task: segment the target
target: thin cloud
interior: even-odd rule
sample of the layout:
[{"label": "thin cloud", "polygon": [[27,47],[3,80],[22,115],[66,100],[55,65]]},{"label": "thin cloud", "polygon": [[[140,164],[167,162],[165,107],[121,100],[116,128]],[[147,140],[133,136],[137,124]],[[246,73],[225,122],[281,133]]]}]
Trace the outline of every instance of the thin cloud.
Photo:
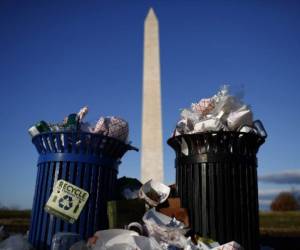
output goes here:
[{"label": "thin cloud", "polygon": [[258,180],[261,182],[265,182],[277,184],[300,184],[300,170],[290,170],[288,171],[283,171],[285,172],[271,174],[259,176]]},{"label": "thin cloud", "polygon": [[288,188],[275,188],[259,189],[258,196],[259,194],[259,199],[264,200],[270,200],[274,199],[279,193],[284,192],[292,192],[296,194],[300,194],[300,189],[296,189],[291,187],[286,187]]}]

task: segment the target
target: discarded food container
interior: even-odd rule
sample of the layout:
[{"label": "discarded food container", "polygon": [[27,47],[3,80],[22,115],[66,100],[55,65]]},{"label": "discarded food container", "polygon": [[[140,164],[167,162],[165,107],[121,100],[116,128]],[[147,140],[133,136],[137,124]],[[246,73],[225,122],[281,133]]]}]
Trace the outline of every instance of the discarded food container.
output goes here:
[{"label": "discarded food container", "polygon": [[[42,249],[49,249],[53,235],[60,231],[78,233],[82,239],[86,239],[91,236],[95,231],[108,228],[107,207],[107,201],[115,199],[115,195],[118,169],[122,156],[129,150],[138,150],[135,148],[117,139],[98,134],[75,131],[41,133],[33,137],[32,141],[36,148],[39,154],[37,175],[30,228],[29,240],[37,250]],[[49,200],[52,191],[57,193]],[[44,210],[47,202],[47,208],[50,214]],[[78,215],[78,220],[74,215]]]},{"label": "discarded food container", "polygon": [[210,132],[194,134],[187,134],[173,137],[168,140],[168,144],[176,151],[176,159],[175,163],[176,171],[176,183],[182,206],[189,209],[190,225],[193,231],[204,237],[211,238],[223,244],[230,241],[235,241],[240,243],[245,249],[250,250],[259,249],[258,199],[257,178],[257,161],[256,154],[259,148],[265,141],[263,137],[253,133],[225,132]]},{"label": "discarded food container", "polygon": [[140,187],[139,196],[140,199],[144,199],[150,206],[154,207],[161,203],[163,203],[168,197],[170,193],[170,187],[165,185],[162,183],[152,180],[151,180],[142,185],[141,189]]}]

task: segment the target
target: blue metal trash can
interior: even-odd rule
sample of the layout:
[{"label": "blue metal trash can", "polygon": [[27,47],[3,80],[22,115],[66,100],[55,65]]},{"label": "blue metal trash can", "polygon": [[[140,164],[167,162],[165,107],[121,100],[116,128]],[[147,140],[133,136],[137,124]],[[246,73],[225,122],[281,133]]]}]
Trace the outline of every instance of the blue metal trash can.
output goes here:
[{"label": "blue metal trash can", "polygon": [[[107,209],[107,201],[115,199],[115,194],[118,169],[122,156],[129,150],[138,150],[130,145],[116,139],[102,135],[82,132],[50,132],[37,135],[31,139],[39,154],[37,174],[30,229],[29,240],[36,249],[50,249],[52,237],[56,232],[72,232],[80,234],[82,239],[86,239],[94,234],[95,231],[108,228]],[[44,208],[51,194],[54,185],[58,179],[62,179],[74,185],[83,189],[89,193],[89,198],[76,222],[71,224],[46,212]]]}]

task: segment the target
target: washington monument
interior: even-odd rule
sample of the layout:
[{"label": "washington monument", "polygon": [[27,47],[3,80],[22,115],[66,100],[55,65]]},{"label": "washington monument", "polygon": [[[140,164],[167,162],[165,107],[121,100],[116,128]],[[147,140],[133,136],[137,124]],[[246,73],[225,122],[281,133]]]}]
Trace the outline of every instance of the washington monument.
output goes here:
[{"label": "washington monument", "polygon": [[143,75],[143,102],[142,125],[142,148],[141,152],[142,156],[141,161],[141,181],[144,183],[151,179],[161,182],[163,181],[163,158],[162,135],[162,125],[161,102],[160,62],[159,47],[159,27],[157,18],[152,8],[151,7],[145,20],[144,29],[144,52]]}]

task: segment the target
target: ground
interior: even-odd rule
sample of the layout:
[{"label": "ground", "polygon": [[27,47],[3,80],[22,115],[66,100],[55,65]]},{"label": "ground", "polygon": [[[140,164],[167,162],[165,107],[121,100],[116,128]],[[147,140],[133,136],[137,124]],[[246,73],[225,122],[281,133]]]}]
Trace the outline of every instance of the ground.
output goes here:
[{"label": "ground", "polygon": [[261,212],[260,215],[260,229],[261,235],[284,236],[296,236],[300,237],[300,212]]},{"label": "ground", "polygon": [[[263,245],[267,245],[272,246],[277,250],[284,249],[296,250],[300,249],[300,211],[296,212],[260,212],[260,225],[261,241]],[[0,225],[4,225],[6,229],[10,232],[19,232],[24,233],[28,230],[30,218],[30,210],[21,211],[7,210],[0,210]]]}]

